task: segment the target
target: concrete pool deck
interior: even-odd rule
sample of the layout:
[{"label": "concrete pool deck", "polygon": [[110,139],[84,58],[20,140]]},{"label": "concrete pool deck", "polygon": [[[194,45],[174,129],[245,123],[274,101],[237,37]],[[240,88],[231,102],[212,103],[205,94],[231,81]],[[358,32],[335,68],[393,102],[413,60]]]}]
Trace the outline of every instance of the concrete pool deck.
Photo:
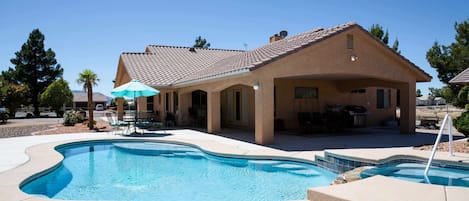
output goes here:
[{"label": "concrete pool deck", "polygon": [[[316,155],[323,156],[325,152],[370,160],[382,160],[396,155],[403,156],[428,157],[431,152],[416,150],[408,147],[390,148],[339,149],[320,151],[314,149],[294,150],[283,150],[278,148],[262,146],[250,143],[191,130],[169,130],[167,131],[159,131],[155,134],[138,137],[132,137],[113,135],[109,133],[86,133],[20,137],[0,139],[0,146],[3,152],[0,156],[0,200],[49,200],[23,193],[19,188],[20,184],[27,178],[43,170],[51,168],[62,160],[62,156],[52,149],[56,146],[64,143],[77,142],[84,140],[150,140],[175,142],[195,145],[207,152],[230,156],[261,157],[280,159],[291,159],[308,162],[314,161]],[[432,196],[433,200],[446,200],[451,201],[466,200],[469,193],[469,188],[455,187],[447,187],[407,182],[385,177],[372,177],[361,181],[333,186],[320,187],[308,190],[308,199],[313,200],[346,200],[384,200],[374,196],[377,187],[384,189],[382,195],[391,200],[429,200],[426,196],[436,192],[439,196]],[[469,164],[469,154],[456,153],[456,157],[448,157],[446,153],[439,152],[436,159]]]}]

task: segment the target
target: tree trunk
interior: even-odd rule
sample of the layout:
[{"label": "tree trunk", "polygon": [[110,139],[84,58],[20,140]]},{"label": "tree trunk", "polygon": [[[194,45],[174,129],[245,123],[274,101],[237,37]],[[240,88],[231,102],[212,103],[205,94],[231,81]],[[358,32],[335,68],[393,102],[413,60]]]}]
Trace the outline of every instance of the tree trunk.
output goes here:
[{"label": "tree trunk", "polygon": [[40,117],[39,105],[39,101],[37,100],[37,96],[35,99],[34,97],[32,101],[34,109],[33,113],[35,117]]},{"label": "tree trunk", "polygon": [[92,97],[93,95],[91,83],[87,83],[88,99],[88,104],[89,120],[88,119],[89,128],[91,131],[94,127],[94,123],[93,125],[94,120],[93,115],[93,97]]}]

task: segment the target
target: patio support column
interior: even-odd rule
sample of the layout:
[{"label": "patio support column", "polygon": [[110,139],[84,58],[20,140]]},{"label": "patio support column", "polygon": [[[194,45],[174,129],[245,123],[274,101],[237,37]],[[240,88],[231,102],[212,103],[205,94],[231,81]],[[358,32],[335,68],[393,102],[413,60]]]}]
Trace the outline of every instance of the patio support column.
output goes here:
[{"label": "patio support column", "polygon": [[400,90],[400,133],[403,134],[415,134],[416,111],[416,98],[415,93],[416,89],[415,82],[411,83],[402,84],[399,88]]},{"label": "patio support column", "polygon": [[258,144],[270,144],[274,142],[274,103],[273,105],[274,99],[274,82],[273,77],[269,79],[265,79],[255,84],[258,84],[257,90],[255,90],[255,142]]},{"label": "patio support column", "polygon": [[177,118],[178,118],[178,125],[188,125],[188,122],[189,114],[188,114],[191,103],[191,94],[189,93],[178,93],[178,100],[179,102]]},{"label": "patio support column", "polygon": [[220,122],[220,107],[221,109],[220,100],[220,91],[210,92],[210,90],[207,94],[207,132],[210,133],[216,133],[220,132],[220,127],[221,129]]},{"label": "patio support column", "polygon": [[124,99],[122,98],[117,98],[117,110],[118,120],[123,120],[123,116],[124,106],[123,107]]}]

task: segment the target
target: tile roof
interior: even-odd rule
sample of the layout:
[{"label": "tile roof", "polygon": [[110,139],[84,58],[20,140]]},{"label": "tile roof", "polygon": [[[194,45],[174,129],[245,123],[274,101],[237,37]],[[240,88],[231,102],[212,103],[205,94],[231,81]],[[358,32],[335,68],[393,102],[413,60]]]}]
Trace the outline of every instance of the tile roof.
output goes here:
[{"label": "tile roof", "polygon": [[209,68],[202,70],[190,75],[190,76],[182,79],[177,82],[178,83],[188,82],[203,79],[207,79],[225,74],[234,73],[238,71],[242,71],[253,70],[268,63],[297,51],[335,34],[339,33],[356,24],[355,22],[351,22],[344,24],[326,29],[319,28],[277,41],[271,43],[252,50],[248,51],[242,53],[220,61],[214,64]]},{"label": "tile roof", "polygon": [[464,84],[469,85],[469,67],[467,68],[463,71],[457,75],[448,82],[451,84]]},{"label": "tile roof", "polygon": [[193,48],[194,52],[189,50],[193,49],[189,47],[161,46],[149,45],[146,53],[122,53],[121,58],[125,65],[127,71],[132,79],[137,79],[142,82],[151,86],[169,86],[178,80],[188,76],[198,71],[200,71],[223,59],[242,53],[242,51],[234,50],[213,49],[201,48]]},{"label": "tile roof", "polygon": [[[186,47],[162,46],[149,45],[146,49],[146,53],[125,53],[121,54],[121,58],[124,63],[128,73],[132,79],[137,79],[152,86],[166,86],[190,83],[229,75],[251,71],[261,67],[269,63],[293,53],[311,45],[354,27],[358,27],[367,33],[369,32],[354,22],[350,22],[344,24],[332,27],[327,29],[319,28],[277,41],[268,44],[252,50],[246,51],[215,49],[195,48],[195,52],[189,51],[192,48]],[[416,71],[423,73],[427,77],[431,80],[431,76],[407,59],[394,51],[381,41],[377,39],[376,40],[414,67]]]},{"label": "tile roof", "polygon": [[[88,100],[87,93],[81,92],[73,92],[73,102],[87,102]],[[93,102],[107,102],[107,96],[103,95],[102,93],[96,92],[97,93],[93,93]]]}]

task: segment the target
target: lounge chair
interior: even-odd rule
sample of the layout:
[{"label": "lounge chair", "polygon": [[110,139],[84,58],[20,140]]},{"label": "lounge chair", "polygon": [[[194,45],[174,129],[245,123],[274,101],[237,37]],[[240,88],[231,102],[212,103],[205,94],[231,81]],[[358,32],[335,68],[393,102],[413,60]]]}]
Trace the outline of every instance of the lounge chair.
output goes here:
[{"label": "lounge chair", "polygon": [[[112,115],[114,114],[110,113],[105,113],[106,118],[107,117],[109,124],[112,128],[112,134],[116,134],[117,132],[122,130],[122,134],[128,133],[127,132],[129,128],[129,123],[123,122],[118,121],[117,119],[118,118]],[[121,129],[122,128],[124,129]]]}]

